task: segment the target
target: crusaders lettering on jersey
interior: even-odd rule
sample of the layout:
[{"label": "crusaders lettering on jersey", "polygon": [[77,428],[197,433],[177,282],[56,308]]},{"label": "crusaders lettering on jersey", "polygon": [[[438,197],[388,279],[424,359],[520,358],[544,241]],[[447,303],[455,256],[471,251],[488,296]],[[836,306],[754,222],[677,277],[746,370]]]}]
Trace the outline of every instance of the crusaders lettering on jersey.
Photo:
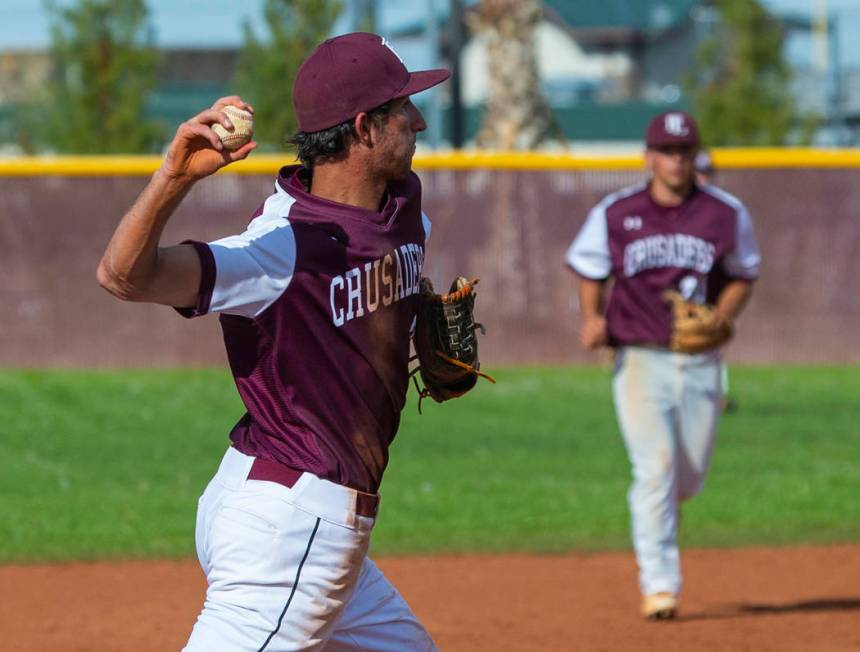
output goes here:
[{"label": "crusaders lettering on jersey", "polygon": [[684,234],[660,234],[634,240],[626,245],[624,251],[624,273],[626,277],[632,277],[644,270],[658,268],[674,268],[691,269],[706,275],[713,268],[716,248],[713,244],[695,236]]},{"label": "crusaders lettering on jersey", "polygon": [[404,298],[417,293],[424,263],[424,247],[416,243],[408,243],[394,249],[381,258],[365,263],[363,267],[355,267],[343,274],[333,278],[330,284],[330,302],[333,322],[336,327],[341,327],[347,322],[373,312],[381,306],[388,306]]}]

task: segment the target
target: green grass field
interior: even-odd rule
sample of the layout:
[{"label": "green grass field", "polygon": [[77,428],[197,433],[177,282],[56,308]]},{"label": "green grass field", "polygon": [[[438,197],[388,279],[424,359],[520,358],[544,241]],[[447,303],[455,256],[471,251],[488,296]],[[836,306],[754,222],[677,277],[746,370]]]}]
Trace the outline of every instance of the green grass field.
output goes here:
[{"label": "green grass field", "polygon": [[[226,447],[228,430],[243,412],[228,374],[222,370],[113,372],[0,372],[0,561],[192,556],[195,503]],[[548,552],[623,548],[629,545],[626,497],[630,469],[616,428],[609,392],[610,372],[599,368],[509,369],[497,373],[499,385],[482,384],[471,396],[441,406],[425,400],[424,416],[417,415],[415,393],[411,392],[384,484],[381,518],[373,537],[376,555],[425,552],[522,551]],[[707,546],[860,541],[860,368],[733,368],[731,389],[741,408],[724,418],[705,492],[684,508],[684,545]]]}]

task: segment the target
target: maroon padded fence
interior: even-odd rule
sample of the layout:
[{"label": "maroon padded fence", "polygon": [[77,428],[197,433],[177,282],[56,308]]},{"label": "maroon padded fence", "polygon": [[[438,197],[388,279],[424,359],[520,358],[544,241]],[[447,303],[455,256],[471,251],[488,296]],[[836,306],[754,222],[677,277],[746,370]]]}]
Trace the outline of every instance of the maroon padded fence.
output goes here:
[{"label": "maroon padded fence", "polygon": [[[185,321],[167,307],[126,304],[109,297],[95,282],[95,267],[113,228],[147,180],[138,176],[73,177],[42,176],[34,177],[0,177],[0,278],[1,365],[17,367],[83,367],[213,365],[224,364],[219,325],[214,317]],[[434,222],[425,271],[439,287],[459,273],[481,277],[477,302],[478,318],[489,327],[481,349],[488,366],[515,363],[565,364],[596,360],[577,348],[578,317],[574,275],[563,265],[563,254],[590,207],[604,195],[643,177],[636,171],[518,171],[469,169],[422,171],[425,210]],[[855,169],[729,169],[721,172],[720,185],[743,199],[753,213],[764,259],[761,279],[729,352],[730,360],[748,363],[859,363],[860,359],[860,187]],[[174,242],[188,237],[212,239],[242,230],[254,210],[272,190],[272,177],[222,174],[198,184],[168,226],[165,240]]]}]

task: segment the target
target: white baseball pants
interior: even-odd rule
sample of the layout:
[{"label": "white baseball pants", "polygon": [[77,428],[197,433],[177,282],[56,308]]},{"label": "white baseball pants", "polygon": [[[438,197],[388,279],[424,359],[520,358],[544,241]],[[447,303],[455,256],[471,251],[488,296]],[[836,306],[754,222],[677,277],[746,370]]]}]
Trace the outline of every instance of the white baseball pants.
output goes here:
[{"label": "white baseball pants", "polygon": [[304,473],[292,489],[273,482],[246,479],[254,459],[230,447],[199,502],[196,535],[198,557],[209,582],[205,602],[186,647],[185,652],[275,652],[300,650],[401,652],[437,650],[431,638],[400,595],[367,556],[370,535],[375,519],[355,514],[355,491]]},{"label": "white baseball pants", "polygon": [[721,357],[718,351],[690,355],[643,347],[623,347],[617,352],[613,391],[618,421],[632,467],[633,480],[628,496],[632,522],[633,541],[639,570],[639,584],[643,595],[661,592],[679,593],[682,582],[677,537],[680,502],[691,498],[701,490],[710,461],[721,409]]}]

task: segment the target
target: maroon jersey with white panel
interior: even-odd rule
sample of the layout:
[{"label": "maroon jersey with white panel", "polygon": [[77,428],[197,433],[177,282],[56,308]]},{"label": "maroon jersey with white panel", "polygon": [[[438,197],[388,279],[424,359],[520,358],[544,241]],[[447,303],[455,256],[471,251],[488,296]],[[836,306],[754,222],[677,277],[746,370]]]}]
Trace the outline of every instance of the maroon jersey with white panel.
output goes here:
[{"label": "maroon jersey with white panel", "polygon": [[566,255],[566,261],[579,275],[594,280],[614,279],[606,313],[610,345],[667,345],[670,338],[671,309],[661,296],[666,289],[676,289],[687,299],[698,303],[713,302],[727,281],[734,279],[755,279],[758,274],[760,256],[750,215],[739,199],[713,186],[696,186],[681,205],[674,207],[659,206],[652,198],[647,184],[640,184],[609,195],[593,208]]},{"label": "maroon jersey with white panel", "polygon": [[218,311],[231,369],[247,412],[230,433],[234,447],[246,454],[271,460],[365,492],[376,492],[388,460],[388,448],[396,433],[407,390],[410,335],[417,309],[417,295],[430,223],[421,210],[421,184],[413,172],[403,181],[391,183],[379,213],[326,200],[306,192],[307,171],[297,165],[281,169],[274,189],[244,233],[206,244],[194,242],[204,270],[196,308],[179,312],[190,317]]}]

